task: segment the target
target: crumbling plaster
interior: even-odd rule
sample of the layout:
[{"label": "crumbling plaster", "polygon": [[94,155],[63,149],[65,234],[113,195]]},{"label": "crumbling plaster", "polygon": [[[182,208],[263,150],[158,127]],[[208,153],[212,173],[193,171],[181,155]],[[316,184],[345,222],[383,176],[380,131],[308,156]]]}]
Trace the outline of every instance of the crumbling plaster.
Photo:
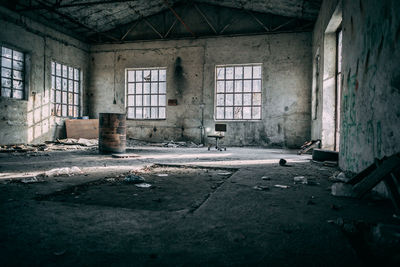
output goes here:
[{"label": "crumbling plaster", "polygon": [[[6,9],[0,8],[0,22],[2,26],[0,37],[0,43],[23,51],[28,55],[30,59],[28,63],[29,70],[27,73],[29,81],[29,90],[25,100],[16,100],[3,97],[0,97],[0,144],[31,143],[36,143],[54,139],[56,133],[57,125],[63,125],[63,119],[51,116],[50,90],[51,84],[51,61],[54,60],[58,62],[71,65],[75,67],[79,67],[84,73],[82,85],[84,89],[88,86],[86,76],[89,75],[88,63],[89,55],[88,57],[89,46],[40,24],[34,22],[26,18],[18,16]],[[84,113],[87,106],[85,103],[86,99],[82,98]]]},{"label": "crumbling plaster", "polygon": [[[400,71],[400,6],[396,0],[389,0],[379,1],[367,0],[357,1],[343,0],[342,4],[343,16],[342,26],[343,32],[343,88],[341,102],[342,109],[341,118],[340,156],[339,163],[341,168],[355,172],[359,172],[373,162],[375,158],[380,158],[400,152]],[[324,1],[315,27],[313,41],[313,56],[319,48],[322,56],[324,32],[338,1]],[[312,138],[321,138],[322,106],[318,109],[318,119],[312,122]]]},{"label": "crumbling plaster", "polygon": [[[125,68],[160,67],[167,67],[167,99],[177,99],[178,106],[167,106],[167,120],[127,120],[128,137],[152,141],[175,140],[190,140],[201,142],[201,137],[213,132],[214,128],[214,79],[215,65],[228,64],[263,63],[263,98],[262,121],[246,121],[226,122],[228,126],[225,143],[229,145],[276,145],[292,147],[300,145],[310,137],[310,125],[311,33],[289,33],[287,34],[264,35],[245,37],[209,38],[193,40],[143,42],[115,45],[101,45],[91,46],[91,85],[89,94],[91,99],[91,116],[97,117],[99,112],[125,112]],[[177,57],[181,59],[183,71],[181,77],[176,77],[174,70]],[[114,87],[116,99],[114,103]]]}]

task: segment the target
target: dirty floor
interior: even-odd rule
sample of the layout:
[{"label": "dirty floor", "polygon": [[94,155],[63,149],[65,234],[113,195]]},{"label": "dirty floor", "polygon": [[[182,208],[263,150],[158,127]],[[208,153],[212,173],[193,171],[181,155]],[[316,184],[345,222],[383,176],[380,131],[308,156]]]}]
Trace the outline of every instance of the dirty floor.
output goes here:
[{"label": "dirty floor", "polygon": [[[205,148],[167,148],[142,146],[129,148],[127,153],[135,153],[139,157],[118,159],[107,155],[99,155],[96,149],[48,152],[0,154],[0,257],[2,266],[235,266],[364,266],[369,264],[369,258],[361,253],[357,243],[344,233],[339,224],[350,222],[362,222],[366,224],[386,223],[397,224],[390,202],[368,199],[358,200],[330,196],[331,177],[338,169],[311,162],[310,155],[297,155],[295,151],[275,149],[247,148],[230,148],[226,151],[209,151]],[[83,172],[70,176],[58,176],[46,177],[40,174],[51,169],[77,166]],[[130,175],[142,176],[150,187],[141,187],[124,179]],[[309,183],[293,182],[296,176],[304,176]],[[277,163],[283,157],[289,166],[281,166]]]}]

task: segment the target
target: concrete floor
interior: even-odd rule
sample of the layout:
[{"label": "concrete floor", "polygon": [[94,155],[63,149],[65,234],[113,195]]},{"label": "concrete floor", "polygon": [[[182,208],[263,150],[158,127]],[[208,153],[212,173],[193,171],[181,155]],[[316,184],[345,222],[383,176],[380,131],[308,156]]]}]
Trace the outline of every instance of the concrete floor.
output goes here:
[{"label": "concrete floor", "polygon": [[[178,266],[210,265],[311,266],[361,266],[368,263],[368,258],[343,233],[340,227],[326,221],[339,219],[345,222],[360,221],[367,223],[395,223],[391,205],[388,201],[360,200],[332,197],[328,189],[332,183],[328,178],[338,169],[310,162],[310,155],[296,155],[295,151],[276,149],[246,148],[230,148],[226,151],[209,151],[205,148],[166,148],[141,146],[128,149],[129,153],[136,153],[141,157],[130,159],[116,159],[106,155],[99,155],[95,149],[57,152],[40,152],[33,154],[0,154],[0,258],[5,266],[63,266],[80,265],[145,266],[167,265]],[[22,178],[35,176],[49,169],[74,166],[81,168],[83,174],[66,177],[39,178],[44,182],[24,184],[18,181]],[[142,175],[154,187],[149,189],[123,183],[123,179],[130,170]],[[295,184],[292,177],[301,175],[313,180],[313,185]],[[278,164],[279,158],[285,158],[292,167],[283,167]],[[276,188],[276,184],[289,186],[289,188]],[[167,177],[159,177],[159,173],[167,173]],[[257,190],[254,186],[260,186],[266,190]]]}]

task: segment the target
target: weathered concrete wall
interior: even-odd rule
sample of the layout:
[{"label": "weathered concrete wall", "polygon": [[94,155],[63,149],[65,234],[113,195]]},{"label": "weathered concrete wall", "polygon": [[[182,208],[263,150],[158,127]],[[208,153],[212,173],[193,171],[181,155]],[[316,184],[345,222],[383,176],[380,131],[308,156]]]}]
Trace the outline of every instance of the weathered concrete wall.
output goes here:
[{"label": "weathered concrete wall", "polygon": [[[341,115],[340,164],[341,169],[358,172],[373,162],[374,158],[380,158],[400,152],[400,19],[400,6],[398,0],[385,0],[381,1],[365,0],[359,1],[343,0],[343,19],[342,23],[343,35],[343,87],[341,103],[342,110]],[[324,1],[314,33],[313,48],[314,53],[321,46],[325,29],[329,19],[335,8],[337,1]],[[312,134],[315,139],[320,133],[321,121],[313,122]]]},{"label": "weathered concrete wall", "polygon": [[[311,73],[311,33],[286,34],[189,40],[146,42],[116,45],[103,45],[93,46],[91,50],[91,116],[97,116],[101,112],[124,112],[125,68],[158,67],[167,67],[167,99],[178,99],[178,106],[167,106],[167,119],[158,121],[144,120],[128,120],[128,137],[154,141],[188,139],[201,143],[202,129],[204,125],[205,135],[214,132],[214,81],[215,65],[251,63],[262,63],[263,79],[262,121],[248,121],[226,122],[228,126],[225,143],[231,145],[269,145],[298,146],[310,137],[310,99]],[[183,70],[181,78],[176,76],[174,64],[179,56]],[[116,98],[114,103],[114,93]]]},{"label": "weathered concrete wall", "polygon": [[[89,75],[88,63],[89,59],[89,46],[74,39],[28,19],[14,14],[8,10],[0,8],[0,23],[1,27],[0,38],[0,43],[16,48],[27,53],[30,59],[29,66],[30,71],[27,73],[29,80],[29,89],[27,100],[16,100],[3,97],[0,97],[0,144],[31,143],[42,142],[46,140],[54,140],[57,125],[63,125],[63,119],[51,116],[50,94],[51,82],[51,61],[54,60],[58,62],[81,68],[83,75],[82,89],[87,88],[87,81],[86,76]],[[84,97],[83,101],[84,113],[86,113],[86,98]]]}]

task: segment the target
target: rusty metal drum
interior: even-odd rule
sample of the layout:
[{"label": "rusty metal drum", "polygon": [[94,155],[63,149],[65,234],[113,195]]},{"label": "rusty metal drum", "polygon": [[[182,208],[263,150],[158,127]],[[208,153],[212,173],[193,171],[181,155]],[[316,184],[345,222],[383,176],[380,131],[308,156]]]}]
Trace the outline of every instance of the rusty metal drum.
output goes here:
[{"label": "rusty metal drum", "polygon": [[126,149],[126,115],[118,113],[99,113],[99,153],[103,154],[116,153],[125,153]]}]

